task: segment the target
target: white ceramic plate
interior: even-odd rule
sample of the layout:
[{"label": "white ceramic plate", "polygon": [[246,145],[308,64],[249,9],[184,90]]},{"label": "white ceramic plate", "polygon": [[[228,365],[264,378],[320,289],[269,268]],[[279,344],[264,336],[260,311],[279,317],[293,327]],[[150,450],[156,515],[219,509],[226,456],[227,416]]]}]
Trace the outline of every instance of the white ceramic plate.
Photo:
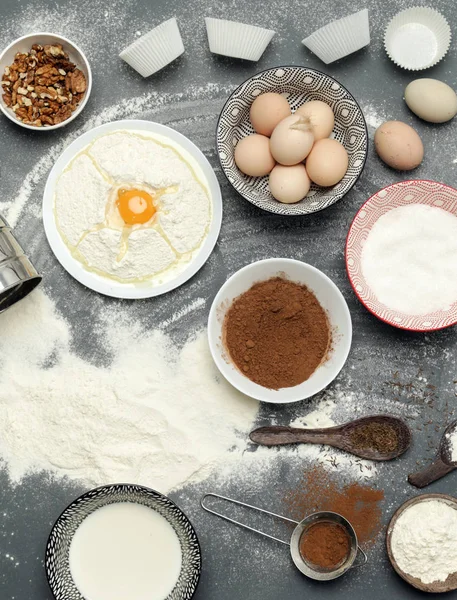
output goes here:
[{"label": "white ceramic plate", "polygon": [[[345,299],[336,285],[323,273],[311,265],[293,259],[273,258],[256,262],[246,266],[231,276],[221,288],[215,298],[210,311],[208,325],[209,346],[214,360],[222,375],[238,390],[255,399],[266,402],[281,404],[299,401],[313,396],[329,385],[339,373],[346,361],[350,349],[352,337],[352,326],[350,314]],[[222,342],[223,322],[228,309],[236,297],[245,292],[255,283],[284,274],[291,280],[305,285],[313,292],[323,308],[327,311],[333,333],[332,350],[328,360],[317,369],[308,380],[297,386],[275,390],[265,388],[255,383],[242,374],[230,360]]]},{"label": "white ceramic plate", "polygon": [[[69,274],[88,288],[105,295],[118,298],[139,299],[157,296],[175,289],[190,279],[207,261],[218,239],[222,218],[222,198],[219,185],[215,174],[207,159],[195,144],[178,132],[166,126],[154,122],[139,120],[125,120],[108,123],[93,129],[81,136],[65,149],[50,172],[45,188],[43,202],[43,222],[48,241],[56,257]],[[85,269],[83,265],[74,258],[59,233],[56,225],[54,211],[54,198],[57,181],[62,171],[79,152],[99,136],[118,130],[136,131],[166,137],[180,147],[184,154],[191,157],[203,175],[210,194],[212,205],[212,217],[209,232],[198,253],[185,269],[174,278],[161,284],[145,283],[140,284],[122,283],[100,276]]]}]

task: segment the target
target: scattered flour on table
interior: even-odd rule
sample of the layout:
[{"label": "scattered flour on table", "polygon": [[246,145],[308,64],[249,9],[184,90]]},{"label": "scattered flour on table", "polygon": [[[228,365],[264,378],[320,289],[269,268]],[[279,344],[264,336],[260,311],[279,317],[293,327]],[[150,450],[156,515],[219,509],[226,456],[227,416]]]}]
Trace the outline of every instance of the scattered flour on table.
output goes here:
[{"label": "scattered flour on table", "polygon": [[450,458],[452,462],[457,462],[457,432],[455,429],[450,433],[446,434],[446,441],[447,441]]},{"label": "scattered flour on table", "polygon": [[[378,473],[374,465],[328,447],[309,445],[280,449],[258,448],[254,451],[247,439],[258,411],[258,403],[240,394],[219,375],[210,355],[204,331],[189,339],[179,350],[162,330],[145,331],[141,323],[112,307],[106,305],[100,314],[101,320],[96,330],[113,359],[109,367],[96,367],[71,352],[72,332],[67,322],[57,314],[53,301],[41,290],[36,291],[0,317],[0,354],[4,358],[0,366],[0,458],[6,463],[11,481],[18,482],[24,475],[42,470],[81,481],[90,486],[119,481],[132,481],[157,488],[163,492],[205,479],[216,471],[228,479],[234,476],[248,480],[256,473],[273,469],[277,456],[301,467],[317,462],[325,468],[359,479],[367,479]],[[362,401],[340,391],[329,392],[311,404],[312,408],[305,417],[298,417],[291,422],[298,426],[332,426],[334,414],[350,412],[356,404],[363,406]]]},{"label": "scattered flour on table", "polygon": [[194,311],[206,306],[206,299],[199,297],[190,302],[189,304],[174,312],[172,316],[166,319],[159,324],[159,329],[165,329],[172,324],[178,321],[187,315]]},{"label": "scattered flour on table", "polygon": [[370,129],[377,129],[386,119],[381,116],[377,111],[374,106],[370,105],[364,105],[362,109],[365,119],[367,124]]},{"label": "scattered flour on table", "polygon": [[257,412],[258,403],[243,396],[220,379],[209,352],[204,331],[199,333],[178,350],[164,333],[157,330],[145,333],[134,323],[123,323],[114,319],[105,331],[105,343],[115,356],[109,368],[97,368],[71,353],[71,331],[67,323],[55,312],[54,303],[39,289],[19,304],[0,316],[0,353],[3,358],[0,368],[0,455],[7,464],[11,480],[17,482],[27,473],[43,469],[93,485],[118,481],[130,481],[154,487],[166,492],[193,478],[198,479],[198,473],[228,451],[240,451]]}]

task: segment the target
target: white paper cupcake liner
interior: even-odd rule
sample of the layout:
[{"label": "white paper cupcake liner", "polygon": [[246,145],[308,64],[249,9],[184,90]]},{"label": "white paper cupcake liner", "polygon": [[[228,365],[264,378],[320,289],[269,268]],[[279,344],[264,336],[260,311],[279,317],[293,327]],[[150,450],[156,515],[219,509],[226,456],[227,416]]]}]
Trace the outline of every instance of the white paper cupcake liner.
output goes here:
[{"label": "white paper cupcake liner", "polygon": [[366,46],[370,43],[370,36],[368,10],[365,9],[330,23],[315,32],[301,42],[322,60],[326,65],[340,59]]},{"label": "white paper cupcake liner", "polygon": [[133,68],[144,77],[148,77],[163,68],[174,60],[184,52],[184,47],[176,19],[175,17],[164,22],[134,42],[122,51],[119,56]]},{"label": "white paper cupcake liner", "polygon": [[395,64],[405,69],[414,71],[428,68],[437,64],[445,55],[449,49],[451,38],[451,32],[448,22],[439,12],[432,8],[426,7],[413,7],[402,11],[395,15],[386,28],[384,43],[387,54]]},{"label": "white paper cupcake liner", "polygon": [[258,61],[275,34],[275,31],[232,21],[212,18],[205,18],[209,45],[211,52],[217,54],[253,61]]}]

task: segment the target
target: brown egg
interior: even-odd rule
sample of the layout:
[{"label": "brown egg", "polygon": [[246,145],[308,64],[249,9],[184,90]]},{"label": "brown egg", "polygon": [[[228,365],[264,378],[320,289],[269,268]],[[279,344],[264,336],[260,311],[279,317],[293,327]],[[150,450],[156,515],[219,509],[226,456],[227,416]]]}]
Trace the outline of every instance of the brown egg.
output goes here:
[{"label": "brown egg", "polygon": [[411,126],[399,121],[387,121],[380,126],[375,132],[374,141],[377,154],[388,166],[398,170],[410,170],[416,168],[422,161],[424,154],[424,150],[422,142],[417,132]]},{"label": "brown egg", "polygon": [[318,185],[325,187],[333,186],[341,180],[347,172],[348,166],[348,155],[346,150],[340,142],[334,139],[325,138],[317,141],[314,145],[306,161],[306,168],[308,175],[312,181]]},{"label": "brown egg", "polygon": [[332,132],[334,125],[334,114],[332,108],[325,102],[318,100],[313,100],[306,103],[299,107],[294,114],[299,114],[310,119],[311,124],[315,139],[317,140],[329,137]]},{"label": "brown egg", "polygon": [[238,167],[244,174],[257,177],[269,174],[275,165],[275,161],[272,156],[269,145],[270,141],[268,137],[258,134],[254,134],[241,139],[238,143],[235,149],[234,158]]},{"label": "brown egg", "polygon": [[286,98],[280,94],[271,92],[262,94],[255,99],[251,106],[250,113],[251,122],[256,132],[263,135],[270,136],[278,123],[291,114],[291,110],[288,102]]},{"label": "brown egg", "polygon": [[294,203],[299,201],[306,196],[310,188],[311,182],[308,176],[304,165],[302,163],[292,166],[276,165],[271,172],[269,178],[269,187],[271,192],[275,199],[283,203]]},{"label": "brown egg", "polygon": [[298,115],[291,115],[283,120],[277,125],[272,134],[270,140],[270,149],[273,156],[276,161],[283,165],[288,166],[297,164],[303,161],[308,155],[314,143],[314,135],[308,118]]}]

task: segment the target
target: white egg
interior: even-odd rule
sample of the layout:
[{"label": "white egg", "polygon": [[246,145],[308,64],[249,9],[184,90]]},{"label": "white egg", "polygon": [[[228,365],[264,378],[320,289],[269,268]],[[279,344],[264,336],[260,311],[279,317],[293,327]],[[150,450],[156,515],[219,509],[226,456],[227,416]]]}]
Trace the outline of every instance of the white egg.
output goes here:
[{"label": "white egg", "polygon": [[286,166],[295,165],[303,161],[308,155],[314,143],[314,136],[309,119],[300,115],[291,115],[280,122],[274,129],[270,139],[270,148],[273,158],[279,163]]},{"label": "white egg", "polygon": [[443,82],[435,79],[427,78],[423,78],[412,81],[406,88],[404,95],[405,101],[411,111],[423,120],[434,123],[442,123],[451,120],[457,113],[457,96],[454,90],[450,86]]},{"label": "white egg", "polygon": [[270,173],[269,182],[269,187],[272,194],[278,202],[287,203],[296,203],[305,197],[309,190],[311,182],[308,176],[304,165],[300,163],[296,165],[290,166],[276,165]]}]

